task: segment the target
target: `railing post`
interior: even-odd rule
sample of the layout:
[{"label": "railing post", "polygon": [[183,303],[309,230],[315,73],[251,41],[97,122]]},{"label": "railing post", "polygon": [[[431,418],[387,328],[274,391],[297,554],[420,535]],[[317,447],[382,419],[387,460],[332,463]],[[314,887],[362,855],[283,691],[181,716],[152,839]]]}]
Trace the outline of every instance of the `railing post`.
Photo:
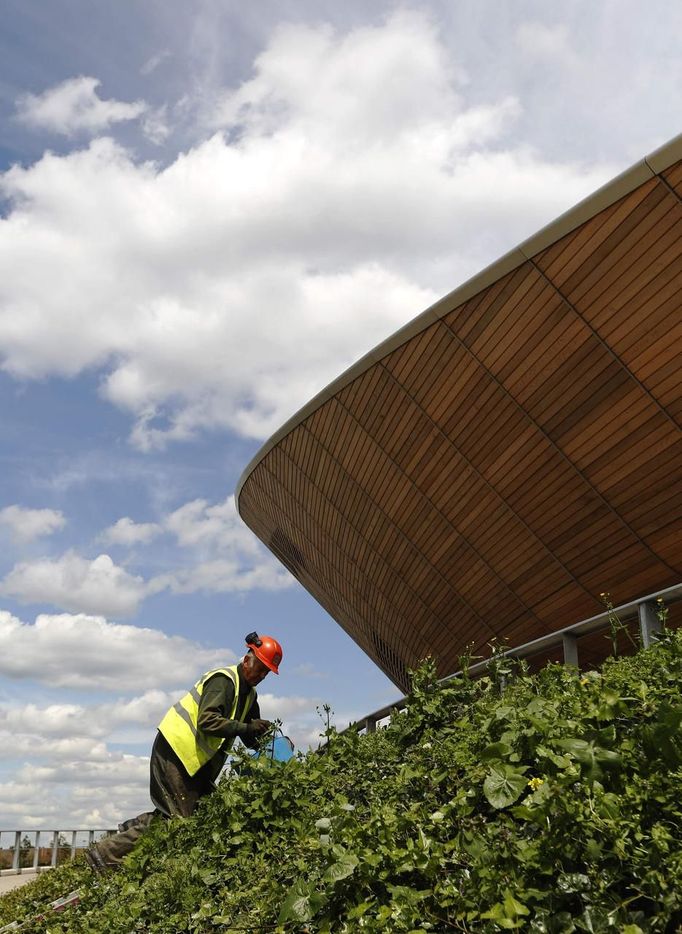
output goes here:
[{"label": "railing post", "polygon": [[649,648],[655,641],[655,634],[660,632],[662,627],[657,615],[655,604],[649,603],[641,603],[637,605],[642,643],[643,648]]},{"label": "railing post", "polygon": [[75,829],[72,833],[70,852],[70,860],[72,861],[75,859],[76,851],[77,832]]},{"label": "railing post", "polygon": [[58,844],[59,832],[54,830],[53,835],[51,861],[50,865],[55,868],[57,864],[58,854]]},{"label": "railing post", "polygon": [[376,720],[368,716],[365,721],[366,734],[375,733],[376,731]]},{"label": "railing post", "polygon": [[16,831],[15,836],[15,841],[13,859],[13,864],[12,866],[13,870],[18,872],[20,869],[20,853],[21,835],[21,831]]},{"label": "railing post", "polygon": [[90,830],[88,833],[88,846],[90,847],[93,845],[94,841],[94,830]]},{"label": "railing post", "polygon": [[33,858],[33,869],[37,870],[39,859],[40,831],[36,831],[34,851]]},{"label": "railing post", "polygon": [[577,640],[574,634],[568,633],[563,633],[563,643],[564,665],[570,666],[579,667]]}]

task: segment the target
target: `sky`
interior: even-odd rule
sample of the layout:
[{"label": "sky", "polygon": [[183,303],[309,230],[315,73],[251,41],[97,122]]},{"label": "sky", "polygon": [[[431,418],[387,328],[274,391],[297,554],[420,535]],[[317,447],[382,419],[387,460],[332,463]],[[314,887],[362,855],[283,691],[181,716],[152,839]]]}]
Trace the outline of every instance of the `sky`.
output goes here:
[{"label": "sky", "polygon": [[279,717],[300,749],[317,743],[322,726],[316,708],[330,703],[339,728],[395,699],[400,693],[245,527],[235,512],[234,489],[242,470],[269,435],[320,389],[389,334],[565,210],[680,131],[682,6],[665,1],[435,0],[421,3],[194,0],[0,0],[0,829],[107,827],[148,808],[148,753],[162,713],[205,671],[241,658],[244,634],[254,629],[280,639],[285,653],[280,676],[270,675],[259,690],[264,716]]}]

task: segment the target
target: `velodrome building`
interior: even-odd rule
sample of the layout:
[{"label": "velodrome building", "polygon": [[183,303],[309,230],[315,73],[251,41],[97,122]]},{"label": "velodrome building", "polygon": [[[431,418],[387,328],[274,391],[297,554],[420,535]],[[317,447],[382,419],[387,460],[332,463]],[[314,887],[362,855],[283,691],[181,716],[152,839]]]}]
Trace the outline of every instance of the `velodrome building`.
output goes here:
[{"label": "velodrome building", "polygon": [[[493,639],[515,647],[537,640],[539,660],[555,657],[541,639],[602,613],[605,590],[618,605],[670,588],[679,596],[682,575],[682,135],[651,154],[414,319],[335,380],[271,437],[244,471],[237,489],[238,509],[246,523],[395,684],[406,690],[408,669],[429,652],[435,657],[441,677],[454,672],[467,646],[485,656]],[[583,635],[580,656],[590,663],[610,650],[603,633]],[[681,603],[671,605],[671,619],[680,619]]]}]

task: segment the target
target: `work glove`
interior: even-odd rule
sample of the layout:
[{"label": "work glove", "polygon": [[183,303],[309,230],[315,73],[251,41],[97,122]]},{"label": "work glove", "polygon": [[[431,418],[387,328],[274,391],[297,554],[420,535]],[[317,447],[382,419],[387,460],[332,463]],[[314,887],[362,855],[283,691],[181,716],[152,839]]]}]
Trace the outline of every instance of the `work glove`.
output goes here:
[{"label": "work glove", "polygon": [[263,734],[271,727],[271,722],[263,719],[255,719],[247,723],[247,737],[255,737]]}]

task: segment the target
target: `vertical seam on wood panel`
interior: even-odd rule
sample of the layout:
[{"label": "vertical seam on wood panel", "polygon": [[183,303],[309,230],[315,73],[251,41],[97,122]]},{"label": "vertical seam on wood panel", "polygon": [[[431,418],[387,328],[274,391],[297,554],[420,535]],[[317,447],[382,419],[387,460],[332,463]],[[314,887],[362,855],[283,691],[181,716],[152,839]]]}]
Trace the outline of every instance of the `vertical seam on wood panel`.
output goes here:
[{"label": "vertical seam on wood panel", "polygon": [[[506,387],[479,359],[473,350],[467,346],[443,318],[443,323],[451,332],[453,336],[490,376],[505,394],[535,427],[562,458],[597,496],[607,508],[616,518],[649,552],[655,560],[677,575],[679,571],[673,567],[653,550],[649,544],[633,529],[627,521],[593,483],[590,482],[581,469],[566,453],[560,445],[552,439],[548,433]],[[565,304],[590,330],[610,353],[628,375],[632,375],[630,371],[620,359],[574,307],[536,264],[533,260],[527,260],[532,267],[556,293]],[[633,376],[634,381],[641,386],[638,380]],[[651,394],[642,387],[647,395]],[[572,573],[574,580],[578,580]]]},{"label": "vertical seam on wood panel", "polygon": [[[541,277],[552,289],[561,300],[586,326],[607,352],[648,397],[669,422],[678,430],[682,427],[678,421],[674,418],[653,394],[630,369],[611,346],[568,298],[536,262],[534,258],[528,258],[529,263]],[[674,190],[665,185],[674,194]],[[679,203],[680,198],[676,196]]]},{"label": "vertical seam on wood panel", "polygon": [[[492,627],[447,580],[441,572],[436,568],[423,556],[426,565],[433,569],[438,576],[453,594],[473,615],[493,637],[497,634]],[[334,461],[342,472],[348,477],[351,482],[362,490],[360,484],[348,472],[322,441],[312,434],[304,423],[301,427],[306,431],[314,443],[321,446],[329,458]],[[350,520],[347,520],[358,537],[366,542],[382,563],[393,575],[400,577],[399,573],[373,545],[358,531]],[[424,608],[431,618],[440,622],[445,622],[442,617],[429,607],[416,589],[405,582],[406,588]],[[381,513],[385,520],[414,551],[419,551],[416,546],[402,530],[386,514],[379,506],[375,504],[377,511]],[[335,512],[343,516],[341,511],[320,488],[317,484],[311,481],[311,485]],[[404,615],[392,601],[388,594],[382,589],[382,597],[392,607],[394,612],[404,619]],[[311,517],[310,510],[303,503],[288,490],[290,496],[297,501],[307,515]],[[344,555],[362,574],[362,570],[344,550]],[[357,590],[346,575],[342,574],[343,579],[351,586],[353,592],[357,594]],[[264,468],[276,482],[281,482],[265,464]],[[280,453],[290,461],[290,456],[280,448]],[[357,423],[351,413],[347,412],[348,416]],[[371,608],[367,601],[361,597],[361,601],[367,604]],[[300,466],[292,462],[299,471]],[[332,537],[327,535],[328,540],[332,541]],[[341,405],[337,398],[336,404]],[[314,548],[321,554],[320,549]],[[363,427],[359,426],[364,433]]]},{"label": "vertical seam on wood panel", "polygon": [[[377,503],[372,501],[376,509],[397,532],[402,539],[415,551],[422,555],[426,564],[433,569],[436,574],[463,605],[469,609],[482,625],[486,627],[492,635],[496,635],[495,630],[469,603],[467,599],[460,594],[447,579],[428,559]],[[347,476],[351,483],[358,487],[371,500],[370,496],[364,491],[359,483],[349,472],[327,446],[314,435],[303,425],[313,441],[324,449],[328,457],[335,462],[341,471]],[[343,408],[348,416],[377,446],[392,463],[396,466],[392,459],[362,426],[348,409],[336,399],[337,404]],[[411,586],[406,585],[411,592],[415,593],[417,598],[434,618],[439,618],[435,612],[431,610],[415,590]],[[313,484],[318,491],[336,512],[341,512],[338,507],[333,504],[327,495],[317,485]],[[372,549],[391,570],[395,574],[399,574],[371,544]],[[347,520],[354,530],[363,540],[367,541],[350,520]],[[462,537],[461,533],[456,533]],[[414,483],[410,481],[413,487]]]},{"label": "vertical seam on wood panel", "polygon": [[[541,547],[544,551],[571,579],[576,584],[592,599],[597,599],[580,580],[549,547],[535,531],[517,512],[514,508],[507,500],[481,472],[471,460],[471,459],[464,454],[460,448],[446,433],[438,424],[432,420],[428,414],[416,399],[403,387],[403,389],[413,403],[429,420],[436,430],[445,440],[469,466],[472,470],[485,485],[494,495],[511,513]],[[443,323],[450,331],[455,340],[461,343],[464,349],[488,375],[495,379],[493,375],[463,343],[459,337],[451,331],[448,325],[443,320]],[[384,367],[390,378],[395,380],[395,377]],[[539,619],[535,613],[529,608],[528,608],[535,618]],[[511,590],[510,586],[504,582],[506,587]],[[426,494],[421,491],[424,496],[428,499]],[[459,531],[458,535],[463,535]]]},{"label": "vertical seam on wood panel", "polygon": [[682,198],[673,186],[669,183],[665,177],[660,174],[656,174],[657,180],[676,198],[678,202],[682,203]]},{"label": "vertical seam on wood panel", "polygon": [[[514,597],[523,608],[538,622],[544,626],[544,622],[530,606],[521,597],[499,573],[469,540],[452,522],[432,501],[419,487],[415,481],[398,465],[394,459],[367,431],[353,414],[347,410],[348,414],[360,428],[377,446],[398,472],[407,479],[411,487],[422,497],[427,501],[438,515],[444,520],[447,525],[472,551],[491,572],[494,576],[503,586],[510,595]],[[463,455],[452,441],[429,417],[427,413],[419,406],[401,383],[388,371],[384,365],[380,361],[379,366],[399,388],[416,406],[436,429],[446,440],[452,447],[460,453],[463,459],[470,463],[468,459]],[[453,591],[469,606],[469,602],[456,591]],[[435,567],[430,560],[427,559],[430,566],[434,568],[438,574],[442,574]],[[506,503],[497,491],[494,491],[498,499]],[[543,545],[550,555],[550,557],[555,558],[555,556]],[[473,610],[480,619],[482,619],[477,611]],[[477,473],[479,472],[471,465],[473,470]],[[390,522],[395,525],[394,521],[389,519]],[[446,578],[443,575],[443,579],[448,583]],[[556,559],[559,565],[561,562]],[[453,589],[451,584],[447,584]],[[401,532],[402,536],[406,534]]]},{"label": "vertical seam on wood panel", "polygon": [[[609,344],[563,293],[561,289],[551,281],[532,259],[528,261],[550,287],[551,287],[561,300],[585,325],[626,375],[630,377],[645,395],[653,402],[656,407],[678,431],[682,427],[676,420],[637,377]],[[563,450],[539,425],[545,435],[562,455],[597,493],[602,500],[639,541],[645,546],[653,556],[670,570],[677,574],[678,570],[670,565],[655,552],[648,543],[632,528],[628,522],[606,498],[596,486],[587,479],[580,468]]]},{"label": "vertical seam on wood panel", "polygon": [[[485,627],[495,636],[494,629],[469,602],[464,596],[459,593],[447,579],[417,547],[407,534],[403,532],[394,520],[389,517],[383,508],[376,503],[344,466],[326,445],[311,434],[316,443],[321,444],[327,455],[348,478],[349,482],[355,486],[372,502],[377,511],[408,545],[423,558],[425,565],[432,569],[438,577],[448,588],[452,593],[474,616]],[[404,475],[390,457],[366,429],[362,426],[354,415],[337,399],[337,404],[344,409],[348,418],[354,422],[365,436],[400,473]],[[394,573],[398,574],[375,547],[370,545],[372,549]],[[349,522],[360,537],[364,538],[351,522]],[[434,618],[439,618],[433,610],[428,610]],[[417,594],[419,601],[424,602]],[[339,509],[332,504],[333,508]]]}]

